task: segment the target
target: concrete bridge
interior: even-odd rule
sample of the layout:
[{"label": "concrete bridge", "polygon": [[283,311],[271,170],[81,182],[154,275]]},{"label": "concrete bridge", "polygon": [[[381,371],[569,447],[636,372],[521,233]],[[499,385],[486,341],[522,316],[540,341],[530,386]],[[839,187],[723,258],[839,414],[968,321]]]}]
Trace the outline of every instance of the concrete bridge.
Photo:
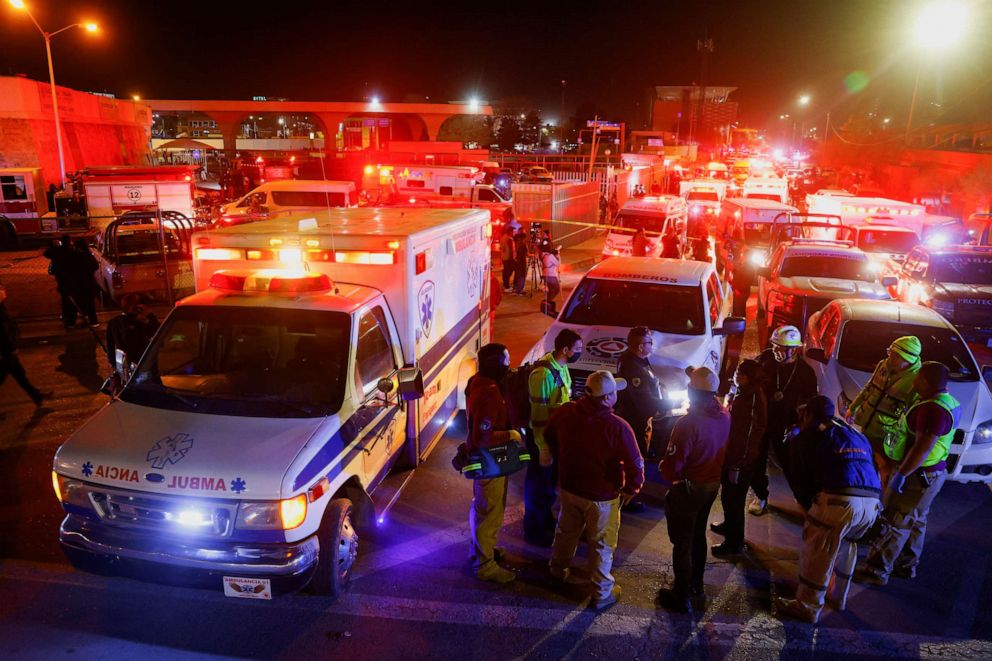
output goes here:
[{"label": "concrete bridge", "polygon": [[[492,106],[476,104],[389,103],[359,102],[252,101],[207,100],[143,100],[143,104],[149,106],[153,112],[165,114],[195,113],[210,116],[217,124],[217,130],[222,134],[224,150],[235,151],[241,124],[250,116],[261,114],[307,114],[322,126],[325,137],[337,135],[339,125],[350,119],[389,119],[402,135],[393,138],[417,141],[435,141],[444,122],[454,117],[465,115],[492,116]],[[335,149],[334,139],[327,139],[324,147],[331,152]]]}]

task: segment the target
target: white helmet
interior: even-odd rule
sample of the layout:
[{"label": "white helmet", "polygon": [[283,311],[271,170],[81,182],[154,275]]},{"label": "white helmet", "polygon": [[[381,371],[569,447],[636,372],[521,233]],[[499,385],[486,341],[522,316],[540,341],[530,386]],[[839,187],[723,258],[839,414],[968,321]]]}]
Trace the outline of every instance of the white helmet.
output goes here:
[{"label": "white helmet", "polygon": [[800,331],[794,326],[790,325],[786,325],[778,328],[773,331],[770,337],[770,344],[782,347],[793,347],[797,348],[802,346],[802,341]]}]

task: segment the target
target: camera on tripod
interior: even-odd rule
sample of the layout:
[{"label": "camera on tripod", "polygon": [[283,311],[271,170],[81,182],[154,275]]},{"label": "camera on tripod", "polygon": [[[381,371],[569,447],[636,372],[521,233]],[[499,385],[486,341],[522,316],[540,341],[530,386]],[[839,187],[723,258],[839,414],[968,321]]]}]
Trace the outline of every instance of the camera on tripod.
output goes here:
[{"label": "camera on tripod", "polygon": [[536,243],[540,236],[543,227],[541,222],[531,222],[528,231],[530,240],[532,243]]}]

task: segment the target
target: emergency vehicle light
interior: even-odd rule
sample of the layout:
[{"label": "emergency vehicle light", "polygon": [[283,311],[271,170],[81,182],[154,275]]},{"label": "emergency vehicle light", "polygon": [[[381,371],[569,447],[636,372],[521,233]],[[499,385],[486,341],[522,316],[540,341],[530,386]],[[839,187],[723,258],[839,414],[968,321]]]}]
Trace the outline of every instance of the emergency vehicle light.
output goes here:
[{"label": "emergency vehicle light", "polygon": [[242,252],[236,249],[222,248],[198,248],[196,251],[197,258],[203,260],[238,260],[242,258]]},{"label": "emergency vehicle light", "polygon": [[310,293],[330,290],[333,285],[328,275],[301,271],[275,270],[261,270],[244,272],[219,271],[211,276],[209,284],[211,288],[230,291],[261,292],[288,294]]},{"label": "emergency vehicle light", "polygon": [[364,174],[367,175],[371,175],[375,172],[375,168],[371,165],[366,165],[364,169]]},{"label": "emergency vehicle light", "polygon": [[395,263],[395,252],[389,252],[349,251],[338,251],[334,253],[334,261],[338,263],[355,264],[387,265]]}]

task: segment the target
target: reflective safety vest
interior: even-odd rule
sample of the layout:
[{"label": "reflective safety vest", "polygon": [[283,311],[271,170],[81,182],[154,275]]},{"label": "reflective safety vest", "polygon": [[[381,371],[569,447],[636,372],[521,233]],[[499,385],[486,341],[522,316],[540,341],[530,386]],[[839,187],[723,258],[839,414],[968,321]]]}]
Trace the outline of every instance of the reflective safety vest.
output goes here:
[{"label": "reflective safety vest", "polygon": [[892,438],[901,434],[900,418],[914,404],[917,396],[912,388],[921,364],[919,360],[901,372],[893,374],[888,368],[886,360],[882,360],[876,367],[871,378],[851,404],[854,414],[854,423],[858,425],[866,437],[875,442],[893,442]]},{"label": "reflective safety vest", "polygon": [[[884,447],[885,453],[892,461],[902,461],[906,454],[908,447],[916,440],[915,435],[908,427],[908,420],[913,410],[926,403],[936,403],[947,411],[952,417],[952,425],[950,430],[945,434],[937,438],[932,449],[922,463],[923,468],[929,467],[947,459],[955,432],[960,422],[961,404],[951,395],[944,390],[930,399],[917,401],[902,417],[900,421],[902,433],[892,437],[891,441],[887,440]],[[908,439],[913,436],[912,442]]]}]

